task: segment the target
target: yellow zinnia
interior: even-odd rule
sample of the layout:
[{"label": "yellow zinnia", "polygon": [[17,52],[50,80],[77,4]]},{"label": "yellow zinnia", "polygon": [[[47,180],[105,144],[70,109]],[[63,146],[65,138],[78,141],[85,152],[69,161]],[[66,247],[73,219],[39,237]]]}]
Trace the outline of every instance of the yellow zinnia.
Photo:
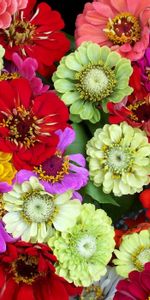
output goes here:
[{"label": "yellow zinnia", "polygon": [[12,157],[12,154],[8,153],[0,152],[0,182],[8,182],[6,183],[10,184],[12,183],[12,179],[14,178],[16,171],[11,161]]}]

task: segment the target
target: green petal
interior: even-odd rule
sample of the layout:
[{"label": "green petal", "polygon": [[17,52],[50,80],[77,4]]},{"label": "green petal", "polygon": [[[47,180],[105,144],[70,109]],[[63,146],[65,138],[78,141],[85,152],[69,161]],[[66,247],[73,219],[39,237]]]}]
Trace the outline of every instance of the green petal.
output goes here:
[{"label": "green petal", "polygon": [[81,100],[75,102],[71,105],[70,110],[70,112],[73,114],[80,114],[81,110],[82,111],[84,104],[85,103]]},{"label": "green petal", "polygon": [[105,46],[104,46],[102,47],[101,48],[101,55],[100,59],[105,63],[110,52],[111,51],[109,47]]},{"label": "green petal", "polygon": [[78,62],[74,54],[75,53],[73,53],[69,54],[66,58],[66,59],[65,63],[68,68],[75,71],[80,71],[82,69],[82,65]]},{"label": "green petal", "polygon": [[129,64],[123,64],[118,67],[120,68],[115,68],[116,74],[117,77],[118,75],[118,78],[123,75],[125,76],[123,77],[129,77],[132,73],[133,69],[132,68]]},{"label": "green petal", "polygon": [[100,114],[100,110],[99,110],[95,107],[93,107],[94,111],[94,113],[91,119],[90,118],[90,122],[94,124],[100,121],[101,115]]},{"label": "green petal", "polygon": [[80,117],[85,120],[91,119],[94,113],[94,111],[93,104],[91,103],[85,102],[83,108],[82,112],[80,113]]},{"label": "green petal", "polygon": [[78,100],[79,100],[80,96],[78,92],[66,92],[66,93],[62,95],[61,99],[65,102],[66,105],[69,105],[73,103]]},{"label": "green petal", "polygon": [[64,64],[60,64],[62,65],[59,65],[56,72],[56,76],[60,78],[63,78],[74,79],[75,72],[66,67]]},{"label": "green petal", "polygon": [[74,88],[74,83],[70,82],[69,80],[63,79],[59,79],[54,82],[54,86],[57,91],[61,93],[64,93],[69,91],[73,91],[75,87]]},{"label": "green petal", "polygon": [[108,55],[105,65],[110,67],[111,68],[115,66],[117,62],[121,60],[121,58],[119,54],[115,52],[112,52]]},{"label": "green petal", "polygon": [[100,46],[94,43],[90,43],[87,48],[87,55],[90,60],[92,63],[96,63],[100,60],[100,56],[101,50]]},{"label": "green petal", "polygon": [[84,66],[88,64],[89,63],[89,59],[87,55],[87,51],[85,47],[80,47],[80,50],[78,47],[78,51],[75,51],[74,53],[77,60],[81,65],[82,63],[82,66]]}]

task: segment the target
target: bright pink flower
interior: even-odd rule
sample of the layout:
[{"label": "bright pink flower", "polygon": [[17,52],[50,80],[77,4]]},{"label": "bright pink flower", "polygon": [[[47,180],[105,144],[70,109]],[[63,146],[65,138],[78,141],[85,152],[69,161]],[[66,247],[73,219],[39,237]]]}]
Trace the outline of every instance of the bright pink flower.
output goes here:
[{"label": "bright pink flower", "polygon": [[38,64],[36,59],[29,57],[28,57],[23,60],[17,53],[13,53],[12,57],[12,61],[17,69],[15,71],[17,72],[23,77],[29,80],[32,90],[34,96],[40,95],[43,93],[47,92],[49,88],[49,85],[43,85],[42,80],[38,77],[36,76],[36,72],[38,68]]},{"label": "bright pink flower", "polygon": [[10,26],[11,20],[11,16],[17,12],[17,11],[26,7],[27,5],[28,0],[1,0],[0,3],[0,28],[4,29]]},{"label": "bright pink flower", "polygon": [[78,15],[76,22],[76,29],[75,33],[76,43],[78,47],[82,42],[87,40],[95,42],[101,45],[105,45],[109,46],[113,50],[117,51],[123,56],[132,60],[136,60],[141,58],[144,54],[145,50],[148,46],[149,42],[149,32],[148,23],[150,17],[149,0],[138,0],[134,1],[128,0],[96,0],[91,3],[86,3],[82,14]]}]

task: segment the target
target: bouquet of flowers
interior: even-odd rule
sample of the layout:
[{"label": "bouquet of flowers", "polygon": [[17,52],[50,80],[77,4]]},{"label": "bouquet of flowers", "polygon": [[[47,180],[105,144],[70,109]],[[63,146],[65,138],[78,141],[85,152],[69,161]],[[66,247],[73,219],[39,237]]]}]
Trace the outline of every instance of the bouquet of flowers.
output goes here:
[{"label": "bouquet of flowers", "polygon": [[83,11],[76,19],[74,37],[63,32],[64,22],[59,12],[54,10],[45,1],[37,5],[36,0],[2,0],[0,4],[0,217],[0,300],[67,300],[71,299],[90,300],[150,300],[150,144],[150,0],[94,0],[85,4]]}]

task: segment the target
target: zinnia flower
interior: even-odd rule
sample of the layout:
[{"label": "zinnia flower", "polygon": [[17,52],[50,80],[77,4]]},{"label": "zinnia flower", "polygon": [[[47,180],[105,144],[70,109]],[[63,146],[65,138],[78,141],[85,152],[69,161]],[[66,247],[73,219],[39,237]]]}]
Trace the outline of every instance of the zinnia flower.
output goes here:
[{"label": "zinnia flower", "polygon": [[141,2],[141,0],[134,0],[129,2],[128,0],[118,1],[120,0],[107,0],[107,2],[103,0],[97,0],[92,3],[86,3],[82,14],[79,14],[76,21],[76,29],[75,34],[77,46],[78,46],[84,41],[92,41],[97,43],[102,46],[107,44],[113,50],[117,51],[123,56],[132,60],[136,60],[141,58],[144,54],[145,50],[148,46],[149,42],[149,28],[148,21],[150,17],[149,0],[145,0]]},{"label": "zinnia flower", "polygon": [[43,93],[43,94],[34,98],[32,94],[32,91],[28,80],[21,78],[9,81],[0,81],[0,105],[1,109],[0,116],[0,151],[9,152],[13,154],[13,161],[16,169],[31,169],[30,163],[35,165],[39,164],[55,152],[58,140],[58,136],[54,132],[58,129],[66,127],[66,122],[68,118],[68,112],[63,102],[56,96],[54,92]]},{"label": "zinnia flower", "polygon": [[14,243],[16,244],[8,244],[7,251],[3,254],[0,255],[0,266],[1,264],[0,273],[1,280],[0,283],[0,300],[11,300],[15,299],[20,300],[27,300],[25,299],[34,300],[61,300],[69,300],[69,296],[73,295],[77,295],[81,289],[77,289],[72,285],[68,283],[62,278],[58,277],[55,273],[54,263],[56,262],[56,257],[52,253],[51,249],[47,246],[42,244],[34,244],[19,242]]},{"label": "zinnia flower", "polygon": [[103,276],[101,277],[100,281],[97,282],[86,288],[84,288],[82,293],[79,299],[82,300],[98,300],[102,299],[107,300],[112,300],[114,299],[114,295],[116,291],[116,286],[120,278],[121,277],[117,275],[114,267],[107,266],[107,273]]},{"label": "zinnia flower", "polygon": [[144,190],[141,194],[140,192],[139,198],[143,206],[146,210],[146,215],[149,219],[150,217],[150,189],[148,189]]},{"label": "zinnia flower", "polygon": [[59,142],[56,149],[55,153],[41,164],[33,169],[34,172],[23,170],[19,171],[16,176],[17,182],[21,184],[24,180],[28,180],[32,176],[37,175],[41,183],[45,188],[46,191],[53,194],[62,193],[70,189],[74,190],[78,190],[86,184],[88,180],[88,172],[85,167],[85,158],[80,154],[75,154],[65,155],[66,148],[75,140],[75,131],[70,128],[65,128],[64,132],[61,130],[55,131],[59,138]]},{"label": "zinnia flower", "polygon": [[100,186],[103,185],[103,191],[108,194],[112,191],[116,196],[120,196],[124,194],[135,194],[136,192],[140,192],[143,188],[143,186],[148,184],[150,180],[149,178],[150,170],[150,145],[148,142],[148,140],[143,131],[137,128],[133,128],[124,122],[119,125],[110,125],[106,124],[102,129],[97,129],[94,134],[94,136],[87,144],[87,152],[89,164],[89,169],[91,178],[96,186]]},{"label": "zinnia flower", "polygon": [[0,221],[0,253],[5,252],[6,250],[6,243],[9,243],[7,242],[11,243],[16,240],[10,236],[6,231],[3,225],[2,221]]},{"label": "zinnia flower", "polygon": [[54,68],[54,63],[60,59],[69,49],[70,44],[64,33],[59,31],[64,27],[64,23],[59,13],[52,10],[50,6],[44,2],[39,4],[34,14],[33,15],[33,11],[36,0],[29,0],[26,9],[19,12],[14,16],[9,27],[5,30],[0,30],[0,42],[4,47],[6,51],[5,58],[12,61],[12,53],[17,52],[22,58],[31,57],[36,59],[38,63],[38,72],[45,76],[49,74]]},{"label": "zinnia flower", "polygon": [[128,279],[120,280],[116,288],[117,288],[117,291],[114,297],[114,300],[146,300],[150,299],[150,263],[146,263],[144,267],[144,270],[140,272],[136,271],[132,271],[129,275]]},{"label": "zinnia flower", "polygon": [[49,89],[49,85],[43,85],[43,84],[42,80],[38,77],[36,75],[36,71],[38,68],[38,64],[36,60],[30,57],[26,58],[23,60],[17,53],[13,53],[12,56],[12,62],[5,62],[5,67],[2,71],[0,76],[0,80],[9,80],[18,78],[22,77],[28,79],[31,86],[32,91],[34,96],[40,95],[45,92]]},{"label": "zinnia flower", "polygon": [[141,271],[144,269],[144,264],[148,262],[150,262],[150,230],[149,229],[145,230],[142,230],[138,233],[134,233],[126,235],[123,237],[122,242],[118,251],[117,248],[114,252],[117,258],[113,260],[113,262],[116,266],[116,271],[119,275],[123,277],[127,277],[130,272],[134,270]]},{"label": "zinnia flower", "polygon": [[145,131],[146,134],[150,141],[150,96],[146,96],[148,97],[143,97],[142,100],[135,97],[128,97],[127,101],[120,106],[120,107],[117,105],[111,102],[110,101],[107,105],[108,110],[110,114],[109,118],[109,122],[112,124],[117,124],[121,122],[125,121],[130,125],[133,127],[138,127]]},{"label": "zinnia flower", "polygon": [[12,163],[12,154],[8,153],[0,152],[0,183],[2,182],[6,182],[6,183],[10,184],[12,183],[12,179],[14,178],[16,171]]},{"label": "zinnia flower", "polygon": [[21,237],[21,239],[27,242],[31,240],[34,241],[43,242],[48,236],[52,235],[54,230],[64,231],[70,227],[74,226],[76,219],[80,212],[80,201],[76,199],[71,200],[72,196],[72,191],[70,190],[62,194],[58,194],[54,196],[44,190],[44,188],[36,177],[31,177],[29,181],[25,181],[20,185],[16,183],[13,186],[13,190],[7,193],[3,193],[3,200],[4,208],[7,212],[3,218],[7,232],[12,234],[13,237],[17,238]]},{"label": "zinnia flower", "polygon": [[27,4],[28,0],[1,0],[0,7],[0,28],[5,29],[10,26],[10,25],[12,18],[11,18],[18,10],[23,9],[27,6]]},{"label": "zinnia flower", "polygon": [[107,102],[111,101],[114,102],[119,102],[127,95],[131,94],[132,90],[128,84],[132,69],[130,61],[122,58],[118,53],[112,51],[107,47],[101,47],[94,43],[90,42],[85,42],[75,52],[68,55],[61,60],[57,69],[52,78],[54,82],[54,87],[66,105],[70,105],[70,112],[74,115],[79,115],[81,119],[86,119],[93,123],[100,121],[100,112],[101,104],[105,112]]},{"label": "zinnia flower", "polygon": [[63,277],[69,282],[73,282],[77,286],[87,286],[91,285],[94,281],[98,281],[106,272],[106,266],[111,258],[112,252],[114,248],[114,231],[111,225],[111,220],[103,210],[99,209],[95,210],[95,206],[91,204],[83,204],[81,207],[81,212],[77,219],[76,224],[65,232],[55,232],[54,236],[48,240],[48,244],[53,250],[58,259],[56,266],[57,274]]}]

